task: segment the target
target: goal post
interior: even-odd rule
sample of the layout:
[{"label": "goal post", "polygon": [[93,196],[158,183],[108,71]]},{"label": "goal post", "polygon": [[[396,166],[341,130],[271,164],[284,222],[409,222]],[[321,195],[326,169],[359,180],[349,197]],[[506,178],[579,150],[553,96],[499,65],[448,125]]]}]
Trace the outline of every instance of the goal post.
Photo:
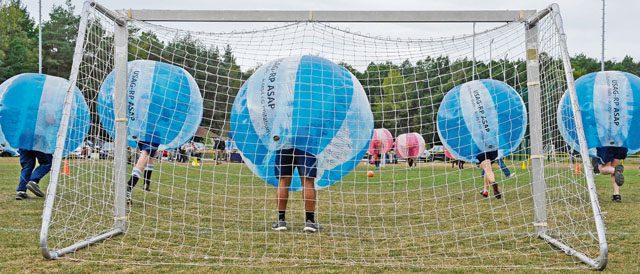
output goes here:
[{"label": "goal post", "polygon": [[529,101],[530,105],[529,112],[529,117],[531,140],[531,152],[530,156],[531,162],[532,191],[534,206],[534,226],[536,226],[537,233],[541,235],[545,234],[546,219],[546,215],[544,171],[544,159],[542,131],[542,114],[541,114],[539,65],[538,54],[538,41],[537,37],[538,31],[537,26],[530,22],[526,27],[527,73],[527,84],[529,95]]},{"label": "goal post", "polygon": [[[61,124],[56,145],[56,149],[52,166],[51,183],[48,188],[43,213],[43,219],[40,236],[40,247],[43,257],[49,259],[56,259],[65,254],[84,248],[90,245],[126,232],[125,191],[125,184],[115,184],[113,216],[114,223],[112,228],[78,241],[66,247],[55,250],[51,250],[48,245],[47,238],[49,234],[49,224],[51,220],[57,191],[57,182],[60,177],[60,172],[63,160],[62,153],[65,143],[73,98],[73,87],[78,82],[80,64],[84,57],[85,38],[89,15],[92,9],[102,9],[102,12],[108,12],[108,10],[91,1],[84,2],[78,29],[78,36],[74,51],[72,70],[70,74],[70,86],[66,95]],[[118,120],[114,166],[114,171],[122,171],[113,173],[113,182],[123,182],[126,177],[126,134],[127,130],[126,117],[126,73],[120,72],[126,72],[127,52],[127,36],[126,21],[114,17],[113,20],[117,22],[114,27],[114,53],[116,57],[114,61],[114,67],[118,75],[116,81],[117,98],[122,100],[117,100],[115,106],[118,117],[126,118]]]},{"label": "goal post", "polygon": [[571,106],[575,116],[576,131],[579,140],[580,154],[585,172],[586,183],[589,190],[589,200],[593,213],[599,247],[599,255],[595,258],[591,258],[587,255],[558,240],[544,233],[541,237],[547,241],[570,255],[575,256],[584,262],[594,267],[595,269],[602,270],[606,268],[608,260],[608,247],[606,239],[606,232],[604,223],[604,219],[601,212],[595,185],[593,169],[590,158],[582,120],[581,110],[578,103],[573,75],[573,70],[571,66],[569,52],[567,47],[566,36],[564,30],[562,18],[559,14],[559,8],[557,4],[554,4],[550,7],[558,13],[554,18],[555,24],[560,35],[560,44],[565,76],[567,80],[567,84],[571,101]]},{"label": "goal post", "polygon": [[[70,255],[79,260],[145,264],[174,264],[284,266],[294,263],[306,265],[352,265],[439,268],[532,268],[537,269],[606,268],[608,254],[604,225],[576,98],[574,81],[561,18],[557,4],[540,11],[302,11],[112,10],[89,0],[83,6],[69,84],[81,88],[91,110],[92,124],[86,146],[99,152],[99,158],[77,159],[62,155],[73,99],[67,94],[43,215],[40,237],[41,255],[50,260]],[[408,168],[391,153],[389,164],[377,170],[368,159],[359,164],[339,182],[318,190],[318,221],[328,228],[316,235],[271,231],[267,226],[276,216],[275,189],[259,177],[242,152],[227,147],[222,158],[218,143],[236,144],[230,137],[231,109],[243,83],[264,64],[275,58],[306,54],[321,56],[346,67],[359,79],[370,102],[375,127],[388,128],[394,136],[416,131],[426,139],[427,148],[442,146],[436,127],[436,114],[444,95],[455,86],[475,79],[492,78],[509,84],[523,97],[528,111],[527,134],[514,155],[503,158],[514,174],[499,177],[504,199],[482,198],[478,193],[482,186],[480,171],[470,167],[458,170],[433,161]],[[175,65],[190,73],[200,88],[204,112],[197,136],[205,149],[193,148],[194,162],[181,163],[184,153],[181,146],[158,156],[150,190],[133,189],[131,205],[127,205],[127,182],[137,150],[128,140],[128,61],[151,60]],[[386,38],[351,32],[331,23],[501,23],[505,24],[479,33],[455,37],[418,39]],[[575,158],[556,128],[556,108],[565,89],[570,93],[580,146],[582,173],[572,169]],[[255,30],[196,32],[156,25],[151,22],[261,22],[287,24]],[[100,114],[99,94],[110,72],[114,73],[113,103],[115,136],[110,136]],[[288,219],[298,229],[302,225],[294,221],[304,201],[291,192]],[[243,157],[239,164],[230,160],[237,152]],[[63,164],[70,166],[71,174],[61,174]],[[572,257],[559,255],[556,247]],[[115,144],[112,151],[106,149],[108,143]]]}]

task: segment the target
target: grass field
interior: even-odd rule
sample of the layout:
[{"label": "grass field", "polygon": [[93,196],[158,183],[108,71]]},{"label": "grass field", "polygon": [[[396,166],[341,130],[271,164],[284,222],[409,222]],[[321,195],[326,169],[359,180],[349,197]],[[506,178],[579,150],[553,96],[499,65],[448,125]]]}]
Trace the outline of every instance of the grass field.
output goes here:
[{"label": "grass field", "polygon": [[[341,182],[318,192],[318,220],[327,227],[322,233],[313,235],[301,233],[303,209],[300,193],[292,193],[287,217],[292,230],[284,233],[271,232],[268,227],[275,217],[275,190],[253,176],[247,168],[239,164],[214,165],[208,162],[197,168],[182,164],[167,163],[155,166],[153,192],[142,192],[140,185],[134,193],[134,202],[128,215],[128,233],[55,261],[43,260],[38,244],[44,198],[35,198],[25,201],[14,201],[19,165],[16,158],[0,158],[0,253],[0,272],[152,272],[203,272],[218,271],[231,272],[300,271],[302,266],[312,265],[304,269],[320,272],[347,272],[414,271],[451,266],[447,271],[464,272],[475,265],[486,266],[475,271],[491,271],[493,264],[505,269],[517,265],[533,273],[536,268],[585,268],[581,264],[535,237],[532,223],[532,204],[528,172],[519,170],[519,163],[511,163],[516,174],[509,180],[499,177],[506,197],[502,200],[484,199],[477,193],[482,184],[477,169],[469,167],[462,172],[442,165],[423,164],[418,168],[406,169],[404,165],[389,165],[369,180],[365,175],[367,167],[362,165]],[[60,182],[48,246],[60,248],[112,227],[111,171],[106,161],[73,161],[71,165],[72,175]],[[596,176],[601,205],[605,218],[610,253],[607,272],[640,272],[640,259],[636,251],[640,248],[640,178],[636,163],[627,165],[626,182],[622,189],[623,204],[610,203],[611,186],[606,176]],[[594,228],[584,186],[572,182],[573,172],[562,165],[548,167],[546,172],[549,233],[577,247],[591,256],[597,255],[597,244],[593,239]],[[157,265],[161,261],[172,263]]]}]

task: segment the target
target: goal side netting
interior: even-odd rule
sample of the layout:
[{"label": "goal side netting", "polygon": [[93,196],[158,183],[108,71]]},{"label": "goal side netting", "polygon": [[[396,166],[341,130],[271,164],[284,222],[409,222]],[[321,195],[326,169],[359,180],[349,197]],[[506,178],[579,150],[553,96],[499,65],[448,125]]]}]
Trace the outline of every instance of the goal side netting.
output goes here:
[{"label": "goal side netting", "polygon": [[[124,264],[175,264],[280,267],[320,265],[449,268],[530,268],[539,269],[604,268],[607,255],[604,227],[586,151],[573,152],[558,130],[558,105],[563,94],[574,89],[560,15],[556,5],[522,19],[461,35],[452,37],[395,37],[394,33],[382,36],[351,31],[344,25],[313,20],[257,26],[245,24],[232,31],[191,31],[130,19],[125,15],[87,2],[82,14],[71,81],[81,90],[91,113],[91,128],[81,147],[67,156],[57,150],[44,210],[40,249],[45,257]],[[470,108],[446,102],[448,93],[465,94],[465,83],[478,83],[502,83],[513,90],[514,100],[492,95],[495,110],[508,105],[509,115],[498,114],[496,127],[500,130],[497,145],[513,140],[511,149],[499,150],[500,165],[494,164],[495,179],[503,196],[498,200],[489,187],[489,197],[482,197],[483,173],[473,161],[460,166],[466,146],[477,141],[472,120],[464,127],[440,122],[447,107],[465,114]],[[305,233],[305,191],[292,191],[302,183],[295,172],[286,212],[287,231],[272,231],[272,223],[279,218],[273,167],[260,165],[273,160],[276,149],[289,149],[283,142],[304,143],[317,150],[318,171],[315,218],[323,228],[319,233]],[[150,180],[140,179],[127,204],[127,182],[143,148],[136,142],[154,134],[179,131],[162,143],[154,158]],[[292,72],[285,88],[292,96],[271,104],[269,93],[254,95],[270,78],[254,81],[251,75]],[[143,107],[133,106],[134,89],[142,86],[155,92]],[[57,147],[73,136],[65,136],[72,99],[68,98]],[[324,95],[328,85],[334,90],[352,90],[344,105],[340,96]],[[296,126],[317,118],[326,129]],[[140,76],[128,81],[127,68],[139,67]],[[253,103],[280,110],[273,112],[255,110]],[[134,130],[141,118],[158,121]],[[174,87],[185,87],[190,94],[172,93]],[[144,73],[154,69],[161,72],[149,79]],[[303,130],[323,136],[299,137]],[[268,131],[270,138],[252,138]],[[388,151],[386,132],[393,136]],[[584,139],[579,120],[577,134]],[[266,123],[273,118],[278,127]],[[480,101],[468,100],[473,107]]]}]

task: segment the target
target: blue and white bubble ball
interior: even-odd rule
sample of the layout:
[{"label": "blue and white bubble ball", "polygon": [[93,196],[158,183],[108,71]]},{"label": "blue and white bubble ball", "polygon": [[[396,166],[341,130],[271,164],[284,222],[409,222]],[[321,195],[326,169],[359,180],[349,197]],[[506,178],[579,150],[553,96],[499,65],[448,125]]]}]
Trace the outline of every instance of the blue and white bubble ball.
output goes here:
[{"label": "blue and white bubble ball", "polygon": [[[192,76],[185,70],[177,66],[161,62],[145,60],[128,61],[127,72],[128,130],[127,140],[130,147],[137,147],[137,142],[145,142],[160,145],[160,149],[175,149],[190,140],[196,132],[201,122],[203,113],[203,100],[198,85]],[[111,72],[106,78],[100,88],[98,99],[98,113],[101,123],[111,137],[115,137],[114,110],[113,102],[115,78],[115,73]]]},{"label": "blue and white bubble ball", "polygon": [[[65,96],[70,84],[66,79],[42,74],[30,73],[23,73],[15,76],[7,80],[0,85],[0,130],[10,149],[20,149],[33,150],[53,154],[55,149],[59,129],[61,122]],[[72,107],[63,155],[67,155],[81,145],[89,130],[91,122],[87,104],[81,92],[77,87],[73,87],[74,100]]]},{"label": "blue and white bubble ball", "polygon": [[[316,188],[324,188],[337,182],[344,176],[352,171],[362,158],[367,148],[373,132],[373,117],[367,97],[362,86],[352,73],[329,60],[315,56],[306,55],[276,59],[262,66],[243,84],[233,104],[231,116],[231,136],[242,153],[243,159],[253,172],[270,185],[277,186],[278,180],[274,174],[276,152],[281,149],[294,148],[316,155],[318,171],[316,181]],[[290,190],[301,190],[300,178],[295,171]]]},{"label": "blue and white bubble ball", "polygon": [[527,113],[523,100],[512,87],[503,82],[489,79],[472,81],[456,86],[445,95],[438,110],[437,121],[437,128],[440,139],[446,148],[456,158],[464,161],[477,163],[476,155],[484,152],[498,151],[498,159],[509,155],[515,151],[523,140],[527,125]]},{"label": "blue and white bubble ball", "polygon": [[1,127],[0,128],[0,152],[7,152],[11,154],[15,154],[15,149],[10,146],[3,133]]},{"label": "blue and white bubble ball", "polygon": [[[10,145],[6,139],[3,132],[2,131],[1,122],[0,125],[0,152],[7,152],[11,154],[15,154],[16,153],[16,149],[10,146]],[[0,85],[0,90],[2,90],[2,85]]]},{"label": "blue and white bubble ball", "polygon": [[[640,78],[630,73],[615,71],[606,71],[587,74],[579,78],[575,83],[577,97],[589,153],[593,157],[597,157],[595,148],[607,146],[626,147],[629,154],[637,153],[640,149]],[[557,119],[561,135],[573,150],[579,151],[578,137],[569,92],[565,92],[559,103]]]}]

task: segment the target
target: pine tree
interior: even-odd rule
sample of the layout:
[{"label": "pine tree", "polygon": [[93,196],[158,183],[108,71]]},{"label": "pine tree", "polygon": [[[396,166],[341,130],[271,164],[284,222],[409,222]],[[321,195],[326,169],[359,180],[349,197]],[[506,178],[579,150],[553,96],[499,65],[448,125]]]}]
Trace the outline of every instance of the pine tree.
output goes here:
[{"label": "pine tree", "polygon": [[37,70],[38,55],[37,48],[37,36],[35,27],[35,23],[29,16],[25,8],[19,0],[13,0],[0,7],[0,83],[11,77],[21,73],[29,72],[33,72]]},{"label": "pine tree", "polygon": [[63,6],[55,6],[49,14],[50,20],[44,23],[42,32],[43,40],[43,73],[64,78],[68,78],[71,70],[73,55],[78,28],[79,21],[79,17],[74,14],[74,7],[69,0],[67,0]]}]

